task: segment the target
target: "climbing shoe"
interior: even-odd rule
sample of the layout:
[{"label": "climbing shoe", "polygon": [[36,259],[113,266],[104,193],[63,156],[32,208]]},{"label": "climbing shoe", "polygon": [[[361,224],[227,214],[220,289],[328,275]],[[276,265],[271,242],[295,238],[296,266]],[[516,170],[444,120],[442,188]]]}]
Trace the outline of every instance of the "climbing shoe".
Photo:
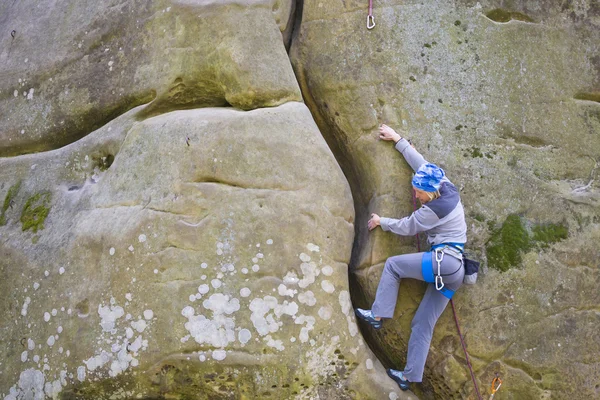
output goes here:
[{"label": "climbing shoe", "polygon": [[403,372],[397,370],[391,369],[387,369],[386,371],[389,377],[395,381],[399,386],[401,390],[405,391],[409,389],[409,385],[410,385],[409,381],[404,377]]},{"label": "climbing shoe", "polygon": [[366,322],[371,325],[374,329],[380,329],[382,326],[382,321],[380,320],[376,320],[371,310],[366,310],[358,308],[354,310],[357,317],[358,318]]}]

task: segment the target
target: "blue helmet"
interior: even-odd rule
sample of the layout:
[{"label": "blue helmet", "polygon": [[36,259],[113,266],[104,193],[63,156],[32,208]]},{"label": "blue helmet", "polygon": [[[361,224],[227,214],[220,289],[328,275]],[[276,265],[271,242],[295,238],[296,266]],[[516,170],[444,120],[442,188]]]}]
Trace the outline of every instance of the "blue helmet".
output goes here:
[{"label": "blue helmet", "polygon": [[444,170],[434,164],[430,163],[425,164],[421,165],[415,174],[412,180],[412,185],[416,188],[422,190],[426,192],[435,192],[440,188],[442,179],[444,178],[445,174]]}]

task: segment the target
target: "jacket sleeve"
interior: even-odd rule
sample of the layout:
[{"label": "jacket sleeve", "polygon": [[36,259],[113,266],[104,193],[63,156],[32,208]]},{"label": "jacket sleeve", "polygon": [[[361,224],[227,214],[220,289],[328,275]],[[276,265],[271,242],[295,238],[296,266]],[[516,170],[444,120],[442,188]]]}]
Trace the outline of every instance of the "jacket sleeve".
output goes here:
[{"label": "jacket sleeve", "polygon": [[395,147],[404,157],[407,162],[411,167],[416,172],[420,166],[428,162],[416,149],[414,149],[406,139],[403,138],[396,143]]},{"label": "jacket sleeve", "polygon": [[398,235],[407,236],[412,236],[420,232],[424,232],[433,228],[439,224],[440,220],[434,212],[429,208],[423,205],[422,207],[407,217],[400,219],[386,218],[382,217],[380,220],[380,225],[384,231],[390,231]]}]

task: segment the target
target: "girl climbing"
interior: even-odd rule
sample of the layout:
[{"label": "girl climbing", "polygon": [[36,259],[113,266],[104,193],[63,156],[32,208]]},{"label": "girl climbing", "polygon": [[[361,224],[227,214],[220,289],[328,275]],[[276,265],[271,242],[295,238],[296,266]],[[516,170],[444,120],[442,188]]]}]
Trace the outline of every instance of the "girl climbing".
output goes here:
[{"label": "girl climbing", "polygon": [[393,256],[386,260],[373,305],[370,311],[358,308],[355,311],[358,318],[366,322],[376,329],[381,329],[384,319],[393,317],[397,299],[399,285],[401,278],[411,278],[429,282],[426,292],[411,323],[411,333],[408,345],[407,363],[403,371],[388,368],[387,373],[404,390],[409,389],[409,382],[421,382],[435,324],[454,293],[462,285],[464,274],[462,255],[467,238],[466,233],[467,228],[458,190],[446,177],[444,171],[435,164],[428,163],[420,153],[411,146],[409,142],[388,126],[382,124],[379,130],[381,139],[394,142],[397,149],[415,172],[412,182],[415,195],[423,205],[411,215],[401,219],[385,218],[373,213],[367,227],[372,230],[379,226],[385,231],[390,231],[401,236],[411,236],[421,232],[425,232],[432,247],[431,251]]}]

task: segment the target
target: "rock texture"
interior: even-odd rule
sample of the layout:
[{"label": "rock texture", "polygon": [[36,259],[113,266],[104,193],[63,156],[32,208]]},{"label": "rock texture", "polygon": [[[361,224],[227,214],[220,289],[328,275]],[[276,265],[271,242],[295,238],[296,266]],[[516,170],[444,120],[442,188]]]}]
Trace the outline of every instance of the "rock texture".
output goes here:
[{"label": "rock texture", "polygon": [[354,212],[349,185],[302,100],[283,41],[290,36],[292,1],[62,2],[9,2],[0,6],[3,31],[14,26],[14,37],[3,37],[1,47],[0,195],[3,201],[0,218],[0,394],[4,400],[53,398],[70,399],[223,399],[286,398],[309,399],[406,399],[365,344],[353,319],[347,272],[354,232]]},{"label": "rock texture", "polygon": [[[366,30],[367,1],[304,2],[301,25],[292,44],[291,56],[305,99],[352,186],[358,227],[351,265],[354,301],[363,307],[372,303],[384,260],[390,255],[416,251],[415,241],[379,231],[369,234],[365,225],[371,211],[384,216],[401,217],[411,212],[410,169],[390,145],[377,140],[377,125],[383,122],[405,132],[427,159],[440,164],[460,190],[467,213],[470,251],[485,262],[478,286],[461,290],[455,299],[480,386],[485,391],[497,371],[506,381],[497,397],[525,399],[554,398],[588,399],[598,396],[600,356],[594,331],[600,316],[598,291],[592,288],[599,280],[596,240],[599,231],[600,193],[597,181],[600,152],[600,46],[600,11],[597,2],[399,1],[374,1],[375,29]],[[450,310],[438,321],[420,398],[475,398]],[[402,284],[395,320],[380,332],[363,331],[384,365],[403,366],[412,315],[422,296],[424,285],[409,281]]]}]

